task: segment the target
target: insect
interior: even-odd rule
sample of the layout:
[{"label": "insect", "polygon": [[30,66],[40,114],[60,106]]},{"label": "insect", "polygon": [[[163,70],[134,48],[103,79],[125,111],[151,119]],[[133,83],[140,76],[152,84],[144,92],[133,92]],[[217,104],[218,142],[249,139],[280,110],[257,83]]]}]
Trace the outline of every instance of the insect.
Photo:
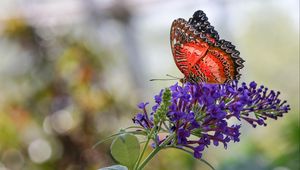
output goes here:
[{"label": "insect", "polygon": [[230,42],[219,38],[217,31],[210,24],[206,15],[203,11],[199,10],[194,13],[192,18],[187,21],[181,18],[174,20],[171,27],[170,36],[170,40],[173,57],[178,68],[184,75],[183,81],[194,82],[202,82],[222,84],[240,78],[241,74],[239,72],[243,65],[244,60],[239,56],[240,54]]}]

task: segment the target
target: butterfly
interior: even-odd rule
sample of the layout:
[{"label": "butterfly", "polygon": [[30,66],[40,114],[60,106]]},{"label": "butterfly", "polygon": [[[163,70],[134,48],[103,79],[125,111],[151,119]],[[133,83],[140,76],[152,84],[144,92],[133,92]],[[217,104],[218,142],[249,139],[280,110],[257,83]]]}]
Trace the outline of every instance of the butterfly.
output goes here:
[{"label": "butterfly", "polygon": [[183,81],[194,82],[196,83],[203,82],[221,84],[229,82],[239,79],[241,75],[239,72],[244,66],[243,65],[244,60],[239,56],[240,54],[230,42],[219,38],[218,32],[214,28],[208,21],[206,14],[203,11],[199,10],[194,13],[192,18],[187,21],[181,18],[174,20],[171,27],[170,36],[170,40],[173,57],[176,64],[179,69],[185,76]]}]

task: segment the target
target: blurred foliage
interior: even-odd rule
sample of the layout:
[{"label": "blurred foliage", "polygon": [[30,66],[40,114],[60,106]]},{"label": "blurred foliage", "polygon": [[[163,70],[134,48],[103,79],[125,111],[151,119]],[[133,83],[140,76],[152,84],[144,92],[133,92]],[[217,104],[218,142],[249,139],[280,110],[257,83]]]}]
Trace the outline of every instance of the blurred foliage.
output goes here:
[{"label": "blurred foliage", "polygon": [[[300,169],[300,165],[299,164],[300,160],[299,151],[300,129],[299,124],[299,120],[295,119],[291,119],[283,128],[283,129],[287,129],[280,132],[283,139],[284,138],[285,139],[287,143],[285,144],[286,146],[286,152],[281,155],[271,163],[273,167],[274,166],[278,166],[287,167],[293,170],[294,169]],[[297,112],[293,112],[296,114],[297,114]]]},{"label": "blurred foliage", "polygon": [[[245,145],[249,146],[245,150],[245,156],[240,157],[236,157],[236,159],[228,159],[223,162],[220,166],[219,170],[239,170],[237,169],[250,170],[254,169],[257,170],[268,170],[272,169],[276,170],[277,169],[282,170],[280,169],[287,170],[285,169],[295,170],[300,168],[299,164],[300,160],[299,155],[299,142],[300,136],[299,132],[300,132],[299,124],[298,120],[294,119],[287,124],[282,128],[287,129],[279,133],[281,137],[287,142],[283,145],[286,145],[285,149],[286,150],[274,159],[268,157],[266,149],[261,147],[257,141],[250,141]],[[278,145],[278,147],[283,144],[279,142],[274,141],[275,145]],[[261,139],[263,143],[264,139]]]},{"label": "blurred foliage", "polygon": [[[21,79],[10,79],[15,83],[22,83],[22,81],[29,81],[30,83],[27,94],[18,99],[13,96],[6,96],[6,103],[2,105],[0,116],[0,141],[1,161],[7,168],[16,169],[95,169],[106,164],[112,163],[108,153],[108,147],[100,147],[94,150],[90,147],[101,138],[115,129],[101,129],[101,122],[114,117],[119,117],[124,113],[128,113],[130,106],[126,103],[116,103],[115,96],[106,90],[101,81],[103,81],[103,65],[109,62],[109,54],[100,49],[94,50],[87,46],[88,42],[83,39],[77,40],[69,36],[64,36],[56,37],[59,41],[60,45],[58,55],[54,56],[49,51],[51,47],[44,45],[48,43],[39,34],[39,30],[30,25],[22,18],[8,20],[2,36],[10,41],[21,45],[23,50],[31,54],[32,64],[28,72],[22,74]],[[30,152],[31,147],[37,139],[43,139],[49,145],[51,150],[49,155],[44,155],[38,152]],[[17,159],[23,160],[18,167],[14,165]],[[42,152],[48,152],[41,147]],[[110,114],[101,114],[101,112],[105,112]],[[11,153],[12,148],[15,152]],[[41,159],[37,159],[40,155]]]}]

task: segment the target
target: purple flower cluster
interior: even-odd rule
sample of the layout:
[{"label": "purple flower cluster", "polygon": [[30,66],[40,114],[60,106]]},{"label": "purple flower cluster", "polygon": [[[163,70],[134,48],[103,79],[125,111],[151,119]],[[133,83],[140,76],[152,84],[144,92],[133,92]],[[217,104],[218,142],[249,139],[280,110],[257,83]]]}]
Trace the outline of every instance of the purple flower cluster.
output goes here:
[{"label": "purple flower cluster", "polygon": [[[156,126],[160,127],[155,129],[167,131],[171,134],[176,134],[174,140],[170,142],[170,146],[192,150],[195,158],[200,158],[205,147],[207,147],[212,143],[216,146],[222,143],[226,149],[229,141],[239,142],[240,130],[241,125],[238,123],[229,124],[229,119],[236,118],[237,122],[244,120],[249,123],[254,127],[258,125],[266,125],[265,119],[269,118],[276,119],[289,111],[290,108],[286,101],[281,101],[278,97],[280,93],[269,90],[263,86],[257,87],[256,83],[252,82],[247,86],[245,82],[240,85],[235,81],[227,84],[212,84],[202,83],[196,84],[186,83],[180,86],[177,83],[169,88],[161,91],[155,98],[156,103],[152,108],[152,112],[148,115],[146,108],[147,103],[138,104],[143,113],[139,113],[132,119],[135,123],[141,126],[148,131]],[[157,141],[156,146],[165,140]],[[163,108],[167,108],[162,115]],[[159,120],[162,123],[158,125]],[[159,131],[154,134],[158,135]],[[159,138],[156,135],[155,139]],[[169,100],[167,104],[165,102]]]}]

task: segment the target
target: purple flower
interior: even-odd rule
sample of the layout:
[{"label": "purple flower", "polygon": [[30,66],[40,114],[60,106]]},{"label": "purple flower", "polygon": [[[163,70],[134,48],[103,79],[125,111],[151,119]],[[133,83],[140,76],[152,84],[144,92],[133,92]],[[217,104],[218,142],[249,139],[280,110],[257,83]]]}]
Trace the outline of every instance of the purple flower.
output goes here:
[{"label": "purple flower", "polygon": [[201,158],[202,157],[202,153],[200,153],[204,150],[204,146],[206,145],[200,145],[194,148],[194,157],[197,158]]},{"label": "purple flower", "polygon": [[143,103],[145,102],[140,102],[142,103],[138,104],[138,108],[142,109],[146,109],[145,108],[149,103],[150,102]]},{"label": "purple flower", "polygon": [[154,96],[154,99],[156,104],[152,107],[152,111],[155,112],[156,112],[156,111],[160,104],[162,100],[162,98],[163,90],[161,90],[159,94]]},{"label": "purple flower", "polygon": [[152,121],[149,118],[146,108],[146,107],[149,103],[150,102],[143,103],[145,102],[141,102],[141,103],[137,105],[139,109],[140,109],[144,112],[142,113],[137,113],[135,117],[132,119],[135,124],[142,126],[142,127],[147,129],[152,127],[153,125]]},{"label": "purple flower", "polygon": [[[211,144],[217,146],[221,143],[227,149],[227,145],[230,141],[239,142],[240,130],[241,124],[229,124],[229,120],[234,118],[239,121],[243,120],[249,123],[254,127],[258,125],[266,125],[265,121],[267,118],[276,119],[289,111],[290,107],[286,102],[279,99],[279,92],[270,91],[262,85],[258,87],[256,83],[252,81],[248,86],[245,82],[240,85],[236,81],[226,84],[212,84],[202,83],[196,84],[186,83],[181,86],[177,83],[169,87],[169,96],[164,94],[166,90],[161,90],[159,94],[154,97],[156,103],[152,108],[152,112],[149,117],[145,108],[148,103],[142,103],[137,106],[144,112],[138,114],[133,118],[134,122],[148,131],[158,124],[159,130],[168,131],[176,136],[169,144],[175,147],[178,147],[193,151],[196,158],[200,158],[205,147],[207,147]],[[159,139],[156,143],[161,143],[167,138],[160,139],[156,135],[156,139]],[[156,124],[152,119],[156,116]],[[154,134],[158,135],[159,131]],[[196,137],[191,138],[192,135]]]}]

